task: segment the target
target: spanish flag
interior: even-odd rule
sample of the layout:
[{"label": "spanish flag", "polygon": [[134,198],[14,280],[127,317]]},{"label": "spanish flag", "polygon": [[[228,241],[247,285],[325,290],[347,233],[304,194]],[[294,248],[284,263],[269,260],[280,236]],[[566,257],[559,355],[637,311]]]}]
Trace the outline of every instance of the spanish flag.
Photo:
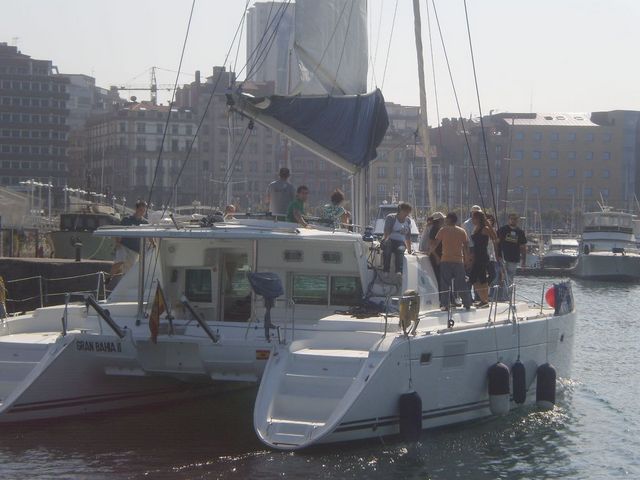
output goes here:
[{"label": "spanish flag", "polygon": [[149,318],[149,327],[151,334],[151,339],[154,344],[157,343],[157,338],[159,330],[160,318],[161,314],[166,311],[166,304],[164,294],[161,287],[160,283],[158,282],[156,291],[153,303],[151,312]]}]

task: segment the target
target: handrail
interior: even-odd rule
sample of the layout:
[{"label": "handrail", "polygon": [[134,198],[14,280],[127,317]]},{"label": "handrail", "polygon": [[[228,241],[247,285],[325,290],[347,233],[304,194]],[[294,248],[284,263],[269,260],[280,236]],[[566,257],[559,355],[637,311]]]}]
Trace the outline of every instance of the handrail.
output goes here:
[{"label": "handrail", "polygon": [[183,294],[180,299],[181,303],[185,308],[194,318],[213,342],[216,343],[219,341],[220,336],[214,333],[204,319],[202,319],[192,306],[186,297]]},{"label": "handrail", "polygon": [[87,305],[87,309],[90,305],[102,319],[103,319],[119,338],[123,339],[126,335],[124,332],[116,323],[111,317],[109,311],[101,307],[93,297],[92,295],[87,295],[85,299]]}]

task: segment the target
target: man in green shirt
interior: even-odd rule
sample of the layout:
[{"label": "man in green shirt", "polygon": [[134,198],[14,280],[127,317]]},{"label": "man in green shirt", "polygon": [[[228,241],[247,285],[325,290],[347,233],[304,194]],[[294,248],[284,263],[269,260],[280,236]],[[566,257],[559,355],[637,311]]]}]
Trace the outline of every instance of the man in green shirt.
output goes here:
[{"label": "man in green shirt", "polygon": [[307,186],[303,185],[297,188],[296,197],[289,205],[287,211],[287,221],[299,224],[306,227],[308,225],[306,221],[303,216],[304,214],[304,206],[309,194],[309,190]]}]

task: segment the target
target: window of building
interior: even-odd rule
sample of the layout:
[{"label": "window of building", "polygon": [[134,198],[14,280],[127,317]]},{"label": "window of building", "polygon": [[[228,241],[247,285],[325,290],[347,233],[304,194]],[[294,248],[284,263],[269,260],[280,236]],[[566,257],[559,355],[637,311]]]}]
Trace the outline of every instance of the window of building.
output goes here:
[{"label": "window of building", "polygon": [[377,190],[378,194],[386,194],[387,190],[387,185],[385,184],[378,184],[377,186]]},{"label": "window of building", "polygon": [[378,167],[377,170],[378,178],[386,178],[387,174],[386,167]]},{"label": "window of building", "polygon": [[571,132],[567,134],[567,137],[568,141],[573,142],[576,140],[576,134],[575,132]]},{"label": "window of building", "polygon": [[593,194],[592,188],[591,187],[588,187],[584,188],[584,196],[587,197],[591,197]]},{"label": "window of building", "polygon": [[179,131],[178,125],[172,125],[172,134],[176,135],[180,132]]},{"label": "window of building", "polygon": [[550,168],[549,171],[549,177],[557,177],[558,173],[558,169],[556,168]]},{"label": "window of building", "polygon": [[548,192],[550,197],[556,197],[558,192],[556,187],[549,187]]},{"label": "window of building", "polygon": [[201,303],[208,303],[212,302],[212,294],[211,269],[187,269],[185,272],[185,295],[188,300]]},{"label": "window of building", "polygon": [[604,188],[599,192],[601,193],[603,197],[608,197],[609,195],[609,189],[605,188]]},{"label": "window of building", "polygon": [[611,159],[611,155],[610,152],[603,152],[602,155],[602,160],[604,160],[606,161]]},{"label": "window of building", "polygon": [[576,152],[574,151],[569,151],[567,154],[567,158],[570,160],[575,160],[576,158]]},{"label": "window of building", "polygon": [[185,128],[185,131],[186,135],[192,135],[193,133],[193,129],[191,125],[187,125]]},{"label": "window of building", "polygon": [[594,140],[594,134],[592,133],[586,133],[585,136],[585,140],[588,142],[593,142]]},{"label": "window of building", "polygon": [[523,132],[516,132],[515,137],[516,140],[524,140],[525,136]]},{"label": "window of building", "polygon": [[515,171],[515,177],[522,177],[523,175],[523,168],[516,168]]},{"label": "window of building", "polygon": [[588,153],[587,151],[585,157],[587,161],[593,160],[594,155],[593,152],[589,151]]},{"label": "window of building", "polygon": [[603,169],[602,173],[602,177],[605,178],[610,178],[610,170],[608,169]]},{"label": "window of building", "polygon": [[158,134],[162,134],[164,130],[164,128],[163,124],[158,123],[157,125],[156,123],[156,133]]},{"label": "window of building", "polygon": [[550,135],[550,140],[554,142],[557,141],[559,141],[559,133],[555,132],[552,132]]},{"label": "window of building", "polygon": [[539,151],[532,151],[531,156],[533,160],[540,160],[541,156],[541,152]]},{"label": "window of building", "polygon": [[532,177],[539,177],[540,175],[540,169],[534,168],[531,172]]},{"label": "window of building", "polygon": [[552,160],[557,160],[558,158],[558,152],[556,151],[550,151],[549,154],[549,159]]},{"label": "window of building", "polygon": [[585,178],[589,178],[593,177],[593,170],[589,169],[584,171],[584,176]]},{"label": "window of building", "polygon": [[603,143],[610,143],[612,138],[612,137],[611,133],[604,133],[603,136]]},{"label": "window of building", "polygon": [[144,123],[137,123],[136,125],[136,129],[137,133],[146,133],[146,124]]},{"label": "window of building", "polygon": [[513,156],[514,159],[517,160],[523,160],[524,156],[524,154],[523,150],[515,150]]},{"label": "window of building", "polygon": [[535,132],[533,135],[534,142],[535,141],[541,141],[543,137],[543,134],[540,132]]},{"label": "window of building", "polygon": [[179,151],[178,140],[176,139],[172,139],[171,142],[171,150],[172,152],[176,152]]},{"label": "window of building", "polygon": [[569,169],[567,172],[567,176],[570,177],[575,177],[576,175],[576,170],[574,169]]},{"label": "window of building", "polygon": [[538,187],[533,187],[530,189],[530,193],[534,195],[539,195],[540,193],[540,188]]}]

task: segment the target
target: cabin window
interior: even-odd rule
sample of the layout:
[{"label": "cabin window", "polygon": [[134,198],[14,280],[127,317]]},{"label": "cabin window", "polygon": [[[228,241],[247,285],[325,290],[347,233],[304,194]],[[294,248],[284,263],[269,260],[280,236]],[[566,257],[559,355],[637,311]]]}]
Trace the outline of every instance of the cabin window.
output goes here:
[{"label": "cabin window", "polygon": [[322,252],[322,262],[326,263],[337,264],[343,263],[342,262],[342,254],[341,252],[329,251],[324,251],[326,252]]},{"label": "cabin window", "polygon": [[284,261],[289,262],[302,262],[303,260],[303,252],[300,250],[285,250],[283,253],[283,257]]},{"label": "cabin window", "polygon": [[293,287],[292,296],[293,300],[296,304],[319,305],[328,305],[328,277],[321,275],[305,275],[295,274],[293,277]]},{"label": "cabin window", "polygon": [[349,276],[331,276],[331,294],[330,296],[332,305],[339,305],[350,306],[357,305],[360,303],[362,296],[362,289],[359,277]]},{"label": "cabin window", "polygon": [[212,292],[211,271],[208,269],[187,269],[185,272],[185,295],[188,300],[201,303],[212,303]]}]

